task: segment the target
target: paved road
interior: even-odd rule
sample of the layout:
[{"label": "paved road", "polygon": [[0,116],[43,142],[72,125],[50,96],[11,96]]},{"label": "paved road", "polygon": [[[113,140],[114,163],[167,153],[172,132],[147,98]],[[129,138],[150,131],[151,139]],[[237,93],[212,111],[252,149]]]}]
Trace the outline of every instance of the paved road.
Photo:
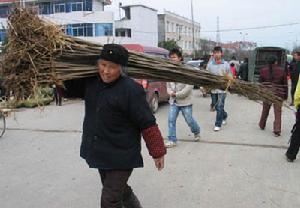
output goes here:
[{"label": "paved road", "polygon": [[[285,151],[294,119],[292,111],[284,108],[283,117],[283,131],[281,137],[275,138],[272,134],[272,112],[265,131],[260,131],[257,124],[259,117],[261,106],[256,103],[235,95],[230,95],[227,100],[226,107],[229,114],[228,124],[218,133],[213,132],[213,128],[215,113],[209,112],[209,98],[201,98],[195,90],[194,95],[194,116],[200,122],[202,141],[198,143],[191,142],[193,137],[180,115],[178,122],[178,131],[179,145],[175,148],[169,150],[166,159],[166,168],[161,172],[155,171],[153,162],[144,145],[143,150],[145,168],[135,170],[130,180],[131,185],[146,208],[240,208],[275,207],[294,208],[300,206],[300,159],[292,163],[286,163],[284,156]],[[83,102],[77,101],[65,105],[61,107],[49,106],[43,109],[31,109],[18,112],[9,118],[7,124],[10,128],[0,140],[0,208],[90,208],[99,207],[99,199],[101,187],[100,180],[96,170],[88,169],[84,161],[79,156],[79,151],[83,110]],[[163,135],[167,136],[167,122],[168,104],[161,106],[156,116]]]}]

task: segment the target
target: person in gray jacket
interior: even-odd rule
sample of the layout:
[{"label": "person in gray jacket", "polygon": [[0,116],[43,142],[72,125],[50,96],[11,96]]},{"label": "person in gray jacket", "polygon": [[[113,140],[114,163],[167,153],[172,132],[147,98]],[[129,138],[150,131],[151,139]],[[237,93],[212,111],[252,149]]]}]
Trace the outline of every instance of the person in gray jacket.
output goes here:
[{"label": "person in gray jacket", "polygon": [[[176,146],[177,139],[176,134],[176,121],[180,111],[184,117],[184,118],[191,130],[194,135],[194,140],[199,142],[200,138],[200,127],[193,117],[192,114],[192,100],[191,102],[192,95],[193,85],[190,85],[181,83],[169,82],[167,85],[167,91],[170,96],[170,100],[169,101],[170,105],[168,123],[169,131],[168,140],[164,145],[169,148]],[[169,56],[171,60],[176,62],[181,63],[183,59],[181,51],[176,48],[170,51]]]}]

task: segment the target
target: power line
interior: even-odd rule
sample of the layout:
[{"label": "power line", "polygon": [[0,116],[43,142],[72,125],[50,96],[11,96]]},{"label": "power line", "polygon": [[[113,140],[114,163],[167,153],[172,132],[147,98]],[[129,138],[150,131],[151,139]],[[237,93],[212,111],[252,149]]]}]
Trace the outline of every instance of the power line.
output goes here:
[{"label": "power line", "polygon": [[[257,30],[273,28],[282,27],[292,26],[296,25],[300,25],[300,22],[293,22],[295,23],[280,24],[276,25],[258,26],[254,27],[242,28],[221,29],[213,30],[201,31],[201,33],[210,33],[227,32],[239,31],[252,30]],[[73,19],[69,19],[58,17],[51,16],[45,15],[41,15],[49,19],[57,19],[66,21],[70,21],[76,23],[84,23],[84,20]],[[143,33],[150,33],[154,34],[157,32],[143,31],[139,30],[135,30],[134,32]],[[181,32],[181,35],[185,35],[189,36],[190,34],[187,32]],[[159,32],[158,30],[158,33],[173,33],[175,34],[177,32]]]},{"label": "power line", "polygon": [[296,22],[294,23],[281,24],[275,25],[259,26],[255,27],[241,28],[235,28],[227,29],[215,30],[201,31],[207,33],[226,32],[238,31],[251,30],[256,30],[272,28],[283,27],[296,25],[300,25],[300,22]]}]

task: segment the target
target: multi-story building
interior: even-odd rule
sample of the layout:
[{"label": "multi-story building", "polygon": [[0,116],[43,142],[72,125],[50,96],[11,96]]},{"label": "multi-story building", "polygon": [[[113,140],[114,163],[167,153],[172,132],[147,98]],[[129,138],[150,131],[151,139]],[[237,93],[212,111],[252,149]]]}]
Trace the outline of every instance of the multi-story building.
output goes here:
[{"label": "multi-story building", "polygon": [[115,42],[122,44],[127,43],[136,43],[147,46],[158,46],[158,29],[157,24],[158,26],[157,15],[157,10],[143,5],[129,5],[127,6],[122,6],[119,8],[123,10],[123,17],[119,20],[115,22]]},{"label": "multi-story building", "polygon": [[[108,0],[21,0],[22,6],[31,7],[37,10],[38,14],[43,18],[56,23],[64,27],[67,35],[74,36],[87,40],[102,43],[104,44],[110,42],[114,35],[114,19],[113,12],[104,11],[104,6],[112,3]],[[2,42],[5,35],[4,36],[4,31],[7,26],[7,18],[14,4],[15,0],[0,0],[0,23],[2,26],[0,33],[0,38]]]},{"label": "multi-story building", "polygon": [[230,50],[234,52],[235,50],[235,52],[242,51],[248,51],[253,50],[257,47],[257,43],[248,41],[236,41],[234,42],[224,43],[220,45],[225,49]]},{"label": "multi-story building", "polygon": [[[158,38],[159,42],[172,40],[176,41],[178,45],[182,48],[183,52],[189,55],[191,55],[194,49],[196,50],[200,50],[200,32],[201,28],[200,23],[198,23],[187,18],[174,13],[169,11],[164,11],[164,13],[162,14],[158,14]],[[193,30],[194,32],[194,42],[193,39]]]}]

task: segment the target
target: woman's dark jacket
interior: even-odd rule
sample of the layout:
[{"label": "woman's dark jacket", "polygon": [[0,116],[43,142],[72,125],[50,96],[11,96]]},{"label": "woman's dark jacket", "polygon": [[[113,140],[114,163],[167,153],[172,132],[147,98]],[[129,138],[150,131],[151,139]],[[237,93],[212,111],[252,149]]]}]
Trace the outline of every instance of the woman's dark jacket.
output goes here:
[{"label": "woman's dark jacket", "polygon": [[288,95],[288,91],[287,78],[286,74],[283,68],[282,68],[277,65],[272,65],[272,67],[271,71],[269,67],[262,68],[260,71],[260,76],[259,80],[262,84],[268,88],[276,95],[284,100],[286,100]]},{"label": "woman's dark jacket", "polygon": [[82,141],[80,154],[86,161],[91,168],[110,169],[130,169],[144,166],[141,154],[141,131],[150,127],[156,124],[156,120],[152,113],[146,100],[145,90],[133,80],[125,76],[122,76],[114,82],[109,84],[104,83],[99,76],[87,82],[85,94],[85,115],[84,119]]}]

